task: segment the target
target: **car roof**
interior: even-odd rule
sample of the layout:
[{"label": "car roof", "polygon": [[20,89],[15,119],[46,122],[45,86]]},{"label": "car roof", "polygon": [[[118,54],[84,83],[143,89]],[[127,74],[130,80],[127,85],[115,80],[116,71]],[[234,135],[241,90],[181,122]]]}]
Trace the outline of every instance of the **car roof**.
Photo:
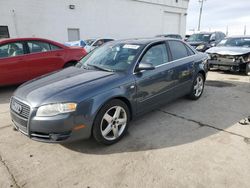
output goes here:
[{"label": "car roof", "polygon": [[230,36],[225,38],[250,38],[250,35],[236,35],[234,36]]},{"label": "car roof", "polygon": [[198,33],[193,33],[196,34],[212,34],[216,32],[200,32]]},{"label": "car roof", "polygon": [[160,34],[156,36],[167,36],[171,35],[182,36],[179,34],[169,33],[171,34]]},{"label": "car roof", "polygon": [[112,38],[110,38],[106,37],[108,38],[89,38],[85,40],[93,40],[93,41],[106,39],[111,40],[116,40]]},{"label": "car roof", "polygon": [[206,31],[202,32],[194,33],[195,34],[207,34],[220,33],[224,33],[220,31],[207,32]]},{"label": "car roof", "polygon": [[143,38],[127,39],[114,41],[114,42],[119,43],[125,43],[132,44],[145,45],[155,42],[160,42],[170,40],[175,40],[180,41],[182,40],[172,38],[168,38],[156,37],[154,38]]},{"label": "car roof", "polygon": [[62,44],[55,41],[50,40],[42,38],[30,37],[28,38],[8,38],[0,39],[0,44],[8,43],[10,42],[23,41],[27,41],[38,40],[54,44],[59,46],[63,48],[66,47],[66,46]]},{"label": "car roof", "polygon": [[33,37],[30,37],[26,38],[8,38],[0,39],[1,43],[3,41],[13,42],[11,41],[18,41],[16,40],[20,41],[33,40],[48,40],[46,39]]}]

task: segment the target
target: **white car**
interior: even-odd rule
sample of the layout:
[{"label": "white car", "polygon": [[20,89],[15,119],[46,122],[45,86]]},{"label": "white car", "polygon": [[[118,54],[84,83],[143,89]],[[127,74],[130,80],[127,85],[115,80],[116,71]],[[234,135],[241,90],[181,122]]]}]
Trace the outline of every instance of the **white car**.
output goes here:
[{"label": "white car", "polygon": [[106,38],[100,38],[96,39],[89,39],[85,40],[86,44],[85,48],[84,46],[85,49],[88,53],[95,49],[95,48],[99,47],[105,43],[107,42],[114,41],[114,39]]}]

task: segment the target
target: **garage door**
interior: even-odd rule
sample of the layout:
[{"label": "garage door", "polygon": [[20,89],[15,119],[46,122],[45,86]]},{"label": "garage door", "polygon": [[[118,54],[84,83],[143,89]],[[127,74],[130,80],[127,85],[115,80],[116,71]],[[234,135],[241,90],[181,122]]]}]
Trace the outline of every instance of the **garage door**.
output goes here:
[{"label": "garage door", "polygon": [[163,17],[163,33],[166,34],[174,33],[175,34],[180,34],[180,27],[181,15],[179,13],[167,12],[165,10]]}]

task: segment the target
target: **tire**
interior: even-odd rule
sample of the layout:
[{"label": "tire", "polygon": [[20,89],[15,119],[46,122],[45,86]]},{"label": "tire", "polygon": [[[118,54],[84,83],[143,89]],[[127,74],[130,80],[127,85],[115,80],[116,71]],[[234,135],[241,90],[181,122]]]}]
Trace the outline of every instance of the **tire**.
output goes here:
[{"label": "tire", "polygon": [[63,67],[64,68],[68,68],[68,67],[76,65],[77,62],[70,62],[66,63]]},{"label": "tire", "polygon": [[247,63],[246,66],[245,71],[245,75],[247,75],[247,77],[250,72],[250,63]]},{"label": "tire", "polygon": [[194,80],[190,94],[187,96],[192,100],[198,100],[201,96],[203,92],[204,88],[204,84],[205,84],[204,80],[205,80],[203,75],[200,73],[198,73]]},{"label": "tire", "polygon": [[114,99],[105,104],[100,110],[97,115],[94,122],[93,127],[93,135],[94,139],[98,142],[106,145],[110,145],[115,143],[119,141],[125,134],[128,128],[128,126],[130,118],[130,112],[127,105],[122,101],[117,99]]}]

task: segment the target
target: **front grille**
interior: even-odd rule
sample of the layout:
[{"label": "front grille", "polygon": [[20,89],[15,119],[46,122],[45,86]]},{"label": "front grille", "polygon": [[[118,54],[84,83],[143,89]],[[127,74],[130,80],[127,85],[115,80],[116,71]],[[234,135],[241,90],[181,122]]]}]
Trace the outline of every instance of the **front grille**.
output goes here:
[{"label": "front grille", "polygon": [[32,139],[43,141],[62,141],[68,139],[70,137],[71,131],[67,131],[69,132],[57,133],[46,133],[48,134],[44,133],[36,132],[31,132],[31,134],[30,134]]},{"label": "front grille", "polygon": [[211,59],[214,60],[231,61],[230,62],[232,61],[233,63],[236,57],[237,58],[236,56],[226,55],[214,54],[210,54]]},{"label": "front grille", "polygon": [[[11,101],[10,107],[13,112],[18,115],[26,119],[30,118],[29,117],[30,111],[30,106],[29,106],[26,104],[25,104],[22,102],[14,98],[12,98]],[[14,109],[13,108],[14,103],[15,103],[21,106],[21,110],[19,111],[18,111]]]}]

